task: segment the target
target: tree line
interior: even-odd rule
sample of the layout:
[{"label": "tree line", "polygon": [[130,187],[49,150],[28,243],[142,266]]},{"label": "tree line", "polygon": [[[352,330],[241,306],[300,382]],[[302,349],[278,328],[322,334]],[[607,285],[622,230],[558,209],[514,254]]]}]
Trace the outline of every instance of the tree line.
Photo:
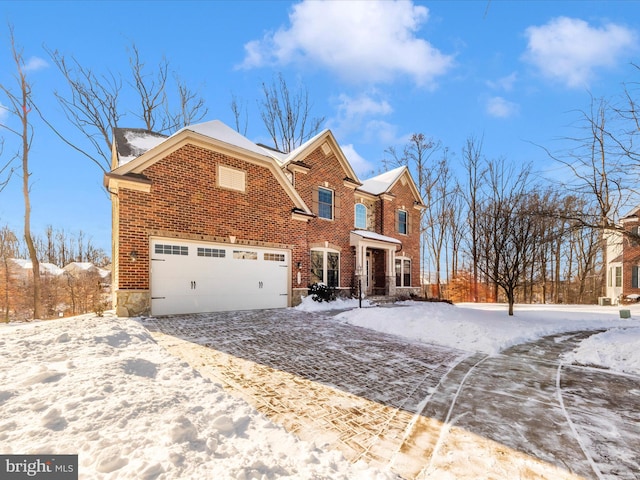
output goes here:
[{"label": "tree line", "polygon": [[[110,258],[102,249],[95,246],[90,238],[83,232],[71,233],[48,226],[42,235],[34,235],[33,242],[40,262],[38,268],[42,271],[40,277],[40,298],[41,312],[38,318],[51,318],[62,315],[74,315],[90,312],[101,312],[106,308],[109,296],[110,277],[105,278],[97,268],[87,268],[89,263],[95,267],[110,269]],[[0,230],[0,321],[20,320],[33,318],[33,265],[27,269],[20,261],[29,258],[28,251],[23,238],[7,226],[2,226]],[[72,263],[84,264],[74,268],[69,268]],[[62,273],[51,266],[67,269]]]},{"label": "tree line", "polygon": [[[456,301],[506,301],[511,315],[515,302],[558,303],[596,303],[603,294],[606,278],[605,238],[607,232],[616,232],[639,241],[637,232],[624,231],[619,218],[639,205],[640,157],[636,149],[640,127],[637,82],[624,83],[617,98],[590,98],[590,109],[576,111],[575,134],[565,137],[565,150],[554,152],[540,146],[542,154],[558,166],[558,178],[550,179],[535,171],[532,164],[516,164],[504,158],[487,158],[483,153],[483,138],[469,137],[457,158],[439,142],[420,133],[413,134],[401,152],[392,147],[386,150],[384,162],[388,165],[407,165],[413,173],[426,208],[421,217],[423,276],[429,286],[424,295]],[[640,69],[633,64],[633,70],[636,75]]]}]

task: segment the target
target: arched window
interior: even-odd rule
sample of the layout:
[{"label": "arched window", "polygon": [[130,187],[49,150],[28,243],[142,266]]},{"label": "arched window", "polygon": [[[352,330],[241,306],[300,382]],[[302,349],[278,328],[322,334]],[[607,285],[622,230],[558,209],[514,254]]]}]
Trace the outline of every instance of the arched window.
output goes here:
[{"label": "arched window", "polygon": [[355,228],[362,229],[367,229],[367,207],[361,203],[357,203],[355,206]]}]

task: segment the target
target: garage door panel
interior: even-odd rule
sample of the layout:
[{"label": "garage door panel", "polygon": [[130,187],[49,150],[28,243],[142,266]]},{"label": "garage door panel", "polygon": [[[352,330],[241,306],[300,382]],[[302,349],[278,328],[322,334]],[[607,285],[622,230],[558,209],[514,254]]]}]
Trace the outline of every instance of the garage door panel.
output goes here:
[{"label": "garage door panel", "polygon": [[289,252],[285,250],[276,250],[224,244],[210,244],[198,242],[178,242],[171,239],[152,239],[151,250],[152,255],[151,270],[152,314],[156,315],[270,308],[283,308],[288,306],[289,268]]}]

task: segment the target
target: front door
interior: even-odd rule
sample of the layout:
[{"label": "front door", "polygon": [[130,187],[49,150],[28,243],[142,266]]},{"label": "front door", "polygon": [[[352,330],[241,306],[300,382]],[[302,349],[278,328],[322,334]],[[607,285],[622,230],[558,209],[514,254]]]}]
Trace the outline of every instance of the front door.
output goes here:
[{"label": "front door", "polygon": [[373,249],[371,257],[371,268],[372,272],[371,275],[372,279],[371,292],[372,295],[387,295],[386,286],[386,274],[385,251],[380,249]]}]

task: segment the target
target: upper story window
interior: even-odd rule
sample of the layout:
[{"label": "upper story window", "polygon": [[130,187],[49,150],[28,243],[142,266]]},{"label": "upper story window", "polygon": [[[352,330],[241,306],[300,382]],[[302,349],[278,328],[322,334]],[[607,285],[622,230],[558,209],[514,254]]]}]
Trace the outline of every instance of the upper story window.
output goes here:
[{"label": "upper story window", "polygon": [[333,210],[334,198],[333,191],[329,189],[320,187],[318,189],[318,217],[333,220]]},{"label": "upper story window", "polygon": [[408,234],[408,215],[406,211],[402,210],[398,210],[397,213],[397,231],[401,234]]},{"label": "upper story window", "polygon": [[355,206],[355,228],[362,229],[367,229],[367,207],[361,203],[357,203]]}]

